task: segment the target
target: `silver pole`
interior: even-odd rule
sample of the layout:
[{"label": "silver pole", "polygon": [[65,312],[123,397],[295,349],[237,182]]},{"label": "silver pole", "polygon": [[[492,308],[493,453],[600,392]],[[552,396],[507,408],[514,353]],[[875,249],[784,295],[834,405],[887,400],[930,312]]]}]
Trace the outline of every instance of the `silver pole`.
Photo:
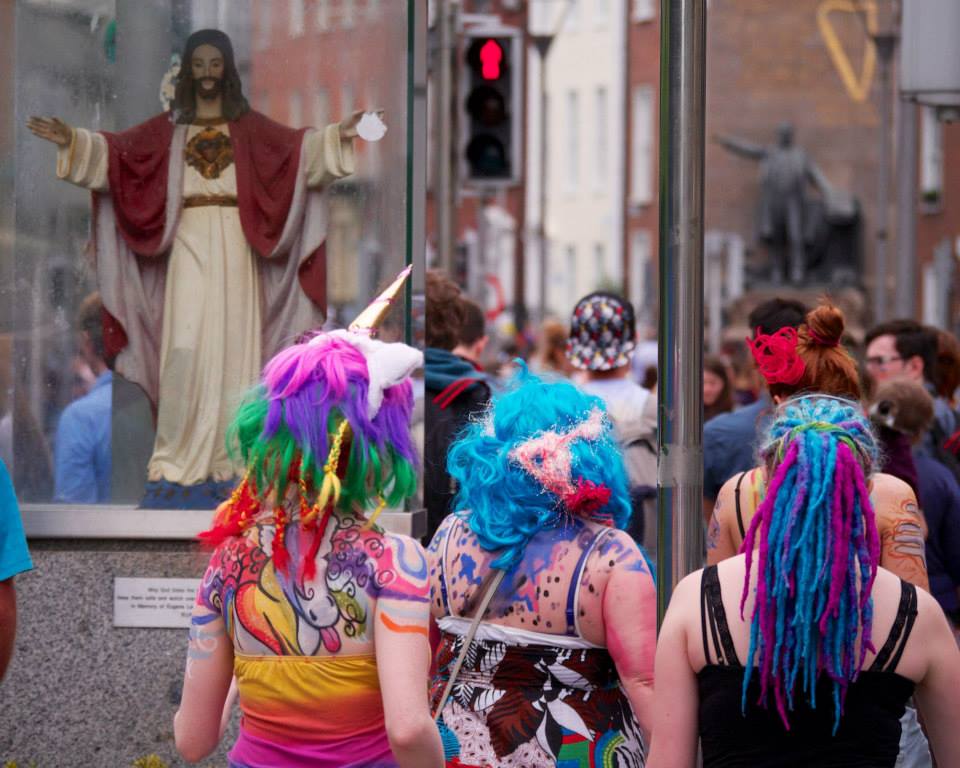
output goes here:
[{"label": "silver pole", "polygon": [[659,323],[658,508],[658,611],[661,621],[672,591],[681,578],[702,564],[703,540],[702,515],[702,450],[703,240],[706,32],[706,0],[661,0],[660,156],[659,265],[660,291]]},{"label": "silver pole", "polygon": [[538,319],[541,323],[547,315],[547,274],[549,258],[549,247],[546,226],[547,219],[548,143],[549,134],[548,129],[547,59],[555,34],[531,35],[531,40],[539,58],[539,105],[540,116],[539,145],[539,212],[537,232],[539,269],[538,274]]},{"label": "silver pole", "polygon": [[900,98],[897,105],[897,255],[895,301],[896,317],[914,318],[916,310],[916,276],[917,266],[915,257],[916,239],[916,226],[917,106],[912,102]]},{"label": "silver pole", "polygon": [[453,218],[455,207],[453,197],[454,192],[452,143],[453,119],[453,87],[456,11],[456,0],[439,0],[437,22],[439,32],[438,63],[438,95],[435,111],[437,143],[436,162],[437,244],[439,267],[452,277],[453,261]]}]

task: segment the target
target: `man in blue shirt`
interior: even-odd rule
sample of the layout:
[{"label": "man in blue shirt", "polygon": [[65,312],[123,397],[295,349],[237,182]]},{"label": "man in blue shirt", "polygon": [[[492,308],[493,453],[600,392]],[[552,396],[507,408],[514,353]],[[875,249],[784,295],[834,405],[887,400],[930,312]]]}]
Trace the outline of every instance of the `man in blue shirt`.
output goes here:
[{"label": "man in blue shirt", "polygon": [[[756,465],[757,440],[769,422],[772,411],[772,403],[768,394],[765,390],[756,402],[731,412],[720,414],[705,423],[703,439],[704,463],[704,516],[708,523],[712,514],[714,503],[721,487],[728,479],[736,474],[750,469]],[[808,310],[801,302],[792,300],[775,298],[758,305],[750,314],[747,320],[752,333],[772,334],[784,327],[798,327],[804,322]]]},{"label": "man in blue shirt", "polygon": [[2,679],[13,653],[16,625],[16,599],[14,583],[14,576],[32,569],[32,562],[27,547],[17,501],[11,480],[5,465],[0,461],[0,679]]},{"label": "man in blue shirt", "polygon": [[111,451],[112,372],[106,364],[102,325],[102,306],[98,294],[91,294],[81,305],[79,316],[79,351],[97,378],[89,392],[66,407],[60,417],[57,429],[54,454],[55,464],[55,500],[61,502],[86,503],[106,503],[110,501]]}]

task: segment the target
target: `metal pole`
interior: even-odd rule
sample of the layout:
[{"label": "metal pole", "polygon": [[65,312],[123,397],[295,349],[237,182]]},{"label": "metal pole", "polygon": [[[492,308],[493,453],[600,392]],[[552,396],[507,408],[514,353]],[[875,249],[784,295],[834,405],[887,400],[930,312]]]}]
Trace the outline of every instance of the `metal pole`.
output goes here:
[{"label": "metal pole", "polygon": [[453,272],[453,231],[454,199],[452,138],[453,106],[453,81],[456,11],[454,0],[440,0],[437,7],[438,14],[437,21],[439,32],[438,69],[438,95],[436,107],[436,128],[437,142],[436,165],[437,241],[439,267],[451,277]]},{"label": "metal pole", "polygon": [[893,35],[875,35],[873,39],[880,60],[879,95],[880,139],[878,165],[878,187],[877,191],[874,316],[875,321],[880,322],[888,316],[887,290],[888,280],[888,267],[887,248],[888,242],[890,141],[891,137],[890,122],[891,62],[896,39]]},{"label": "metal pole", "polygon": [[659,276],[660,280],[658,461],[658,614],[661,621],[673,589],[683,576],[701,565],[703,554],[702,497],[702,449],[703,239],[706,31],[706,0],[661,0]]},{"label": "metal pole", "polygon": [[548,126],[547,58],[553,39],[553,35],[531,35],[532,42],[539,56],[540,137],[539,160],[539,211],[537,236],[539,265],[538,284],[538,301],[539,319],[542,323],[547,313],[547,276],[549,250],[546,229],[547,199]]},{"label": "metal pole", "polygon": [[915,257],[916,237],[916,201],[917,135],[917,106],[912,102],[901,98],[897,104],[897,255],[895,301],[896,317],[914,318],[916,310],[916,274],[917,266]]}]

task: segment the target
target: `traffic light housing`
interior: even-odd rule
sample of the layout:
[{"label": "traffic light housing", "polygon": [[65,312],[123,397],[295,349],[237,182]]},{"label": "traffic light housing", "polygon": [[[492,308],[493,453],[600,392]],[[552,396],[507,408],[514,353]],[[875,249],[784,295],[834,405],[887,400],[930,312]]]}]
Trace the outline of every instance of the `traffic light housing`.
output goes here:
[{"label": "traffic light housing", "polygon": [[520,171],[521,72],[521,38],[518,30],[501,30],[495,32],[471,31],[464,35],[462,93],[463,98],[461,155],[464,171],[462,178],[476,185],[499,185],[517,183]]}]

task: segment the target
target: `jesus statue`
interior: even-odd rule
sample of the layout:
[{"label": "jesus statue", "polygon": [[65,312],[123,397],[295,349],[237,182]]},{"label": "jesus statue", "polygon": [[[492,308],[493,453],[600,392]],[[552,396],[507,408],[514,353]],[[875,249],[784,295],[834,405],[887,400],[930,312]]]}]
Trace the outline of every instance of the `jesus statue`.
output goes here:
[{"label": "jesus statue", "polygon": [[237,468],[225,449],[225,429],[245,390],[257,381],[261,364],[302,332],[323,324],[326,301],[326,265],[323,247],[326,230],[325,186],[354,172],[353,142],[362,111],[321,130],[288,128],[251,109],[243,94],[230,39],[217,29],[194,32],[186,42],[172,110],[121,133],[87,131],[54,118],[32,117],[27,124],[32,133],[57,145],[57,177],[93,191],[92,226],[97,279],[104,307],[108,353],[116,355],[115,370],[142,387],[156,407],[156,436],[143,506],[208,506],[217,503],[235,480]]}]

